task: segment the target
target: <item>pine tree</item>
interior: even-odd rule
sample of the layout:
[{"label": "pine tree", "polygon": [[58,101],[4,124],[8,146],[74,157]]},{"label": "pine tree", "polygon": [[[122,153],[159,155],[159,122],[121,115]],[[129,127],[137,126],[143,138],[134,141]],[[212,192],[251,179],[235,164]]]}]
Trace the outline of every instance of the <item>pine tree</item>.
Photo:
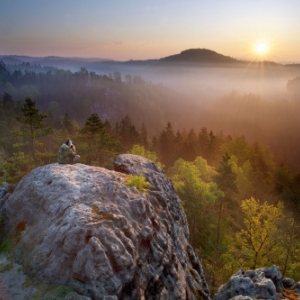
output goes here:
[{"label": "pine tree", "polygon": [[7,114],[7,112],[12,112],[14,110],[15,106],[14,100],[13,99],[11,95],[7,93],[6,92],[3,96],[3,107]]},{"label": "pine tree", "polygon": [[91,163],[94,165],[103,165],[107,161],[110,156],[114,156],[120,148],[119,142],[110,134],[106,131],[106,127],[99,117],[98,114],[94,113],[87,120],[83,128],[79,130],[79,139],[81,143],[79,149],[80,147],[80,155],[82,156],[82,160],[86,163]]},{"label": "pine tree", "polygon": [[62,125],[67,131],[70,137],[77,133],[79,127],[76,121],[71,119],[68,113],[66,112],[62,119]]},{"label": "pine tree", "polygon": [[4,63],[2,62],[4,61],[0,61],[0,86],[6,82],[8,75],[9,74]]},{"label": "pine tree", "polygon": [[37,160],[36,153],[36,148],[37,138],[51,133],[51,128],[44,123],[44,119],[48,117],[46,116],[48,115],[40,113],[38,109],[35,106],[35,101],[32,101],[28,96],[21,108],[22,115],[16,117],[17,121],[21,124],[21,128],[15,133],[20,136],[22,136],[25,140],[28,140],[29,147],[29,151],[35,161]]},{"label": "pine tree", "polygon": [[140,135],[135,126],[132,122],[130,117],[128,115],[119,122],[121,123],[117,123],[116,128],[116,133],[123,147],[127,150],[128,150],[135,144],[140,144],[141,140],[141,139]]},{"label": "pine tree", "polygon": [[174,154],[173,152],[175,144],[175,137],[172,126],[170,122],[169,121],[166,127],[162,132],[159,137],[158,141],[159,151],[162,161],[166,166],[167,168],[173,165],[173,164],[175,160]]},{"label": "pine tree", "polygon": [[237,175],[233,172],[231,164],[229,155],[226,153],[222,158],[222,160],[220,164],[220,166],[217,171],[218,173],[215,177],[215,181],[220,189],[224,192],[224,197],[220,197],[220,203],[218,220],[217,233],[217,237],[216,239],[217,243],[217,247],[219,250],[221,243],[221,224],[223,217],[223,211],[225,202],[231,202],[232,200],[233,195],[238,192],[237,187]]}]

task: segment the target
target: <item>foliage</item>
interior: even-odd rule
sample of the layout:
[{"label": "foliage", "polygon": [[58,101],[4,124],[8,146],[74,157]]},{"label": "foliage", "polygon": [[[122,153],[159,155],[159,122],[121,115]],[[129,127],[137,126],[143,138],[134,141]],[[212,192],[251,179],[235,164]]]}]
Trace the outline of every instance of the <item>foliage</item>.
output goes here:
[{"label": "foliage", "polygon": [[126,185],[130,187],[135,187],[139,192],[143,193],[147,192],[150,187],[150,183],[148,182],[144,176],[140,175],[129,175],[126,177],[125,184]]},{"label": "foliage", "polygon": [[72,291],[70,288],[63,286],[57,286],[57,287],[45,284],[38,284],[37,290],[35,291],[33,300],[57,300],[61,299],[62,300]]},{"label": "foliage", "polygon": [[[13,265],[12,263],[7,263],[5,264],[0,264],[0,273],[3,273],[12,269]],[[1,254],[1,249],[0,252]]]},{"label": "foliage", "polygon": [[254,187],[253,180],[254,174],[252,166],[249,160],[245,160],[242,164],[240,164],[238,159],[236,156],[232,155],[229,160],[229,163],[233,172],[236,176],[236,187],[238,192],[239,198],[246,199],[244,198],[250,197],[255,193],[255,189]]},{"label": "foliage", "polygon": [[6,175],[6,178],[7,182],[12,183],[17,183],[23,177],[31,170],[36,166],[35,162],[31,156],[22,152],[19,152],[15,153],[9,158],[4,162],[3,168]]},{"label": "foliage", "polygon": [[0,243],[0,253],[5,253],[9,252],[13,249],[14,243],[12,239],[8,238],[3,240],[1,238]]},{"label": "foliage", "polygon": [[36,300],[63,300],[72,290],[69,288],[65,286],[59,285],[61,286],[55,286],[51,284],[41,282],[37,282],[33,281],[28,277],[27,276],[24,282],[23,281],[22,287],[25,288],[33,287],[34,289],[33,298],[31,299]]},{"label": "foliage", "polygon": [[84,163],[96,165],[104,165],[110,158],[114,156],[119,152],[121,148],[120,144],[117,139],[108,132],[105,125],[101,120],[98,115],[98,114],[93,113],[87,120],[83,128],[79,130],[78,140],[80,143],[80,149],[81,161]]},{"label": "foliage", "polygon": [[5,83],[9,74],[4,63],[1,60],[0,63],[0,88],[2,84]]},{"label": "foliage", "polygon": [[289,169],[285,166],[283,165],[279,165],[281,166],[278,166],[273,174],[273,179],[275,192],[285,201],[287,201],[291,204],[297,206],[300,201],[300,174],[295,174]]},{"label": "foliage", "polygon": [[22,115],[15,118],[20,122],[21,125],[19,130],[15,132],[15,134],[24,138],[27,143],[28,140],[31,155],[36,161],[36,149],[37,145],[36,139],[42,136],[47,135],[51,132],[51,128],[44,123],[44,119],[48,116],[39,112],[39,111],[35,106],[35,102],[28,97],[27,97],[24,104],[21,107]]},{"label": "foliage", "polygon": [[62,123],[62,127],[66,129],[68,136],[72,136],[76,134],[77,133],[79,129],[79,125],[78,124],[75,120],[71,119],[71,118],[68,113],[64,113],[66,114],[62,117],[61,125]]},{"label": "foliage", "polygon": [[173,150],[175,149],[174,147],[176,143],[175,142],[175,137],[172,126],[170,122],[169,121],[166,127],[161,133],[158,140],[159,150],[159,152],[163,162],[165,163],[166,167],[171,167],[175,160],[174,154],[175,154]]},{"label": "foliage", "polygon": [[211,182],[216,174],[217,173],[214,168],[208,165],[207,160],[200,156],[196,157],[193,163],[199,172],[199,174],[202,180],[206,182]]},{"label": "foliage", "polygon": [[253,269],[260,267],[267,266],[271,264],[283,265],[283,255],[285,251],[284,245],[282,243],[282,238],[284,234],[282,226],[287,221],[283,213],[283,206],[280,202],[276,205],[269,204],[265,202],[262,203],[254,198],[252,197],[249,199],[243,200],[241,204],[241,209],[244,215],[244,227],[237,232],[233,237],[227,237],[230,241],[229,245],[228,252],[225,256],[227,261],[227,265],[235,266],[236,269],[240,268]]},{"label": "foliage", "polygon": [[232,166],[232,164],[230,160],[230,157],[226,152],[224,156],[223,154],[222,160],[216,174],[215,179],[215,180],[219,187],[225,194],[226,199],[231,199],[232,195],[238,192],[236,180],[237,180],[237,176],[234,172]]},{"label": "foliage", "polygon": [[212,246],[212,226],[214,223],[212,213],[212,206],[218,198],[223,196],[223,194],[214,182],[208,180],[214,172],[212,168],[208,166],[206,161],[198,156],[194,162],[188,162],[181,159],[176,161],[170,171],[170,176],[175,186],[177,192],[180,198],[183,202],[183,204],[188,220],[191,236],[191,242],[194,247],[200,248],[204,251],[210,251]]},{"label": "foliage", "polygon": [[116,134],[124,148],[125,149],[130,149],[134,144],[142,142],[141,141],[140,136],[135,126],[132,122],[131,118],[128,116],[124,117],[126,118],[122,118],[120,122],[117,122],[115,130]]},{"label": "foliage", "polygon": [[300,261],[299,257],[300,251],[300,241],[299,236],[297,233],[299,226],[297,226],[296,219],[292,218],[287,219],[284,227],[285,229],[283,239],[283,243],[285,247],[285,254],[284,263],[281,267],[282,277],[288,277],[292,278],[296,281],[300,281]]},{"label": "foliage", "polygon": [[218,169],[218,173],[215,175],[214,180],[222,192],[223,190],[223,197],[220,197],[220,199],[217,226],[217,235],[216,239],[217,249],[220,250],[222,242],[223,235],[221,231],[224,226],[223,221],[224,209],[228,214],[230,210],[234,212],[234,210],[229,207],[234,208],[234,203],[233,198],[234,194],[238,193],[237,184],[237,176],[234,172],[232,166],[229,155],[225,153],[222,158],[222,160]]}]

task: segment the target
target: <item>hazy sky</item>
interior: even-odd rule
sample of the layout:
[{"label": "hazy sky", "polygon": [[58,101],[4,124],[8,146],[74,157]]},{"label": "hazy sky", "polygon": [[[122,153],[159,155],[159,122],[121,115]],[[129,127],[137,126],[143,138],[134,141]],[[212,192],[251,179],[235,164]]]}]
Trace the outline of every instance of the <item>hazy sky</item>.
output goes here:
[{"label": "hazy sky", "polygon": [[264,58],[276,61],[300,61],[300,0],[157,0],[105,0],[0,0],[0,54],[12,54],[36,56],[46,56],[50,55],[107,58],[119,60],[158,58],[177,53],[189,48],[206,48],[235,58],[254,59],[255,55],[254,46],[258,41],[263,41],[268,49]]}]

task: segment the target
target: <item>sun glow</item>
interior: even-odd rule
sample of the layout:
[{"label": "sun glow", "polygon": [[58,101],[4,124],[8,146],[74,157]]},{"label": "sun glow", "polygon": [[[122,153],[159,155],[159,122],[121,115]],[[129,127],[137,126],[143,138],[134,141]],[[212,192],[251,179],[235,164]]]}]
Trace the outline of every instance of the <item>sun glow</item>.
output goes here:
[{"label": "sun glow", "polygon": [[269,48],[267,43],[265,42],[259,42],[255,44],[254,49],[255,53],[261,56],[263,56],[268,52]]}]

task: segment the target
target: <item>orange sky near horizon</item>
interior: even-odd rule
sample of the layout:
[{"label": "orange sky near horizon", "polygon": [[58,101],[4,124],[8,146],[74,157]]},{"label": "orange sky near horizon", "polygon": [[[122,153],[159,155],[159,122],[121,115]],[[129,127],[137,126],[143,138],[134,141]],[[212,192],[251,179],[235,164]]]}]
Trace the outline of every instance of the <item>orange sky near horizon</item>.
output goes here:
[{"label": "orange sky near horizon", "polygon": [[[297,15],[300,10],[300,1],[296,0],[285,1],[281,0],[249,1],[224,0],[204,1],[189,0],[184,2],[177,0],[171,2],[166,0],[138,1],[134,0],[122,1],[114,0],[109,2],[100,0],[69,0],[61,1],[55,0],[47,2],[38,0],[1,0],[0,8],[0,55],[56,56],[105,58],[118,60],[141,59],[155,59],[178,53],[184,50],[192,48],[204,48],[213,50],[221,54],[240,59],[250,60],[265,59],[280,62],[300,62],[300,20]],[[256,43],[266,43],[267,51],[259,53],[255,49]]]}]

